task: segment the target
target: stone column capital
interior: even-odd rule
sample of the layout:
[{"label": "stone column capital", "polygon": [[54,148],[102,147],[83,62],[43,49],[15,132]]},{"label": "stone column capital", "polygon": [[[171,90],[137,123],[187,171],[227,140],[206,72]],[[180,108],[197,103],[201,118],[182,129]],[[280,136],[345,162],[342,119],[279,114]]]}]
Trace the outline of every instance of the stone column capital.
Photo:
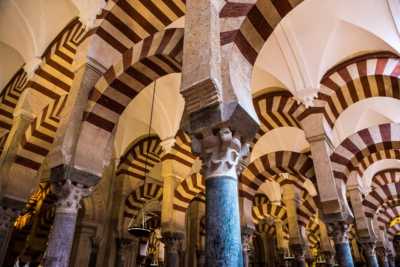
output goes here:
[{"label": "stone column capital", "polygon": [[306,245],[302,244],[290,244],[290,249],[293,254],[294,254],[296,261],[297,262],[301,261],[305,261],[306,247]]},{"label": "stone column capital", "polygon": [[86,187],[81,184],[73,184],[70,179],[63,181],[57,182],[53,182],[51,186],[52,191],[58,198],[56,204],[58,212],[69,213],[77,213],[80,206],[80,202],[82,198],[89,196],[92,191],[93,187]]},{"label": "stone column capital", "polygon": [[330,235],[333,239],[335,244],[337,244],[348,243],[349,241],[349,234],[348,236],[349,230],[349,224],[346,223],[342,221],[338,221],[336,222],[332,222],[328,223],[328,227],[330,234]]},{"label": "stone column capital", "polygon": [[161,240],[165,245],[165,249],[170,253],[178,253],[182,248],[184,238],[184,234],[179,232],[164,232],[166,233],[162,233],[162,237]]},{"label": "stone column capital", "polygon": [[372,241],[364,241],[360,242],[360,244],[367,257],[371,256],[375,256],[376,255],[375,250],[376,246],[376,242],[371,240]]},{"label": "stone column capital", "polygon": [[240,136],[236,135],[228,128],[223,127],[219,129],[217,133],[216,133],[210,129],[203,130],[201,138],[193,138],[193,149],[195,153],[199,154],[203,162],[205,174],[205,177],[211,177],[224,176],[237,177],[237,169],[240,160],[249,153],[249,146],[246,144],[242,146]]},{"label": "stone column capital", "polygon": [[250,246],[255,230],[252,228],[248,226],[242,226],[241,233],[242,241],[242,245],[243,251],[249,251]]},{"label": "stone column capital", "polygon": [[12,225],[12,224],[16,218],[17,218],[21,211],[10,208],[4,207],[0,207],[0,232],[7,231]]}]

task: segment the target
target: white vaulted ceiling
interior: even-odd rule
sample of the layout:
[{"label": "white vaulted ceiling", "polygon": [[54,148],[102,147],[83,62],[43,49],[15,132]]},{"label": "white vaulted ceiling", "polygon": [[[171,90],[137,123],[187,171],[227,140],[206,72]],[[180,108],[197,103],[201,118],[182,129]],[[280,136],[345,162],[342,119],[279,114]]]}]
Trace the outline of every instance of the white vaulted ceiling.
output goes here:
[{"label": "white vaulted ceiling", "polygon": [[325,72],[330,68],[342,61],[358,54],[380,50],[400,53],[400,36],[393,17],[386,1],[364,0],[327,0],[323,1],[317,0],[304,1],[281,21],[265,44],[256,62],[253,74],[252,88],[254,93],[268,87],[285,85],[295,96],[301,97],[314,93],[318,90],[320,81]]},{"label": "white vaulted ceiling", "polygon": [[[40,58],[44,51],[52,41],[71,20],[79,14],[77,10],[70,0],[37,0],[33,1],[27,0],[2,0],[0,3],[0,43],[1,69],[2,73],[6,69],[5,74],[0,76],[0,88],[3,89],[4,85],[10,78],[10,73],[14,74],[22,66],[21,61],[28,64],[36,59]],[[4,45],[11,47],[15,50],[11,53],[18,56],[11,56],[10,54],[5,57]]]}]

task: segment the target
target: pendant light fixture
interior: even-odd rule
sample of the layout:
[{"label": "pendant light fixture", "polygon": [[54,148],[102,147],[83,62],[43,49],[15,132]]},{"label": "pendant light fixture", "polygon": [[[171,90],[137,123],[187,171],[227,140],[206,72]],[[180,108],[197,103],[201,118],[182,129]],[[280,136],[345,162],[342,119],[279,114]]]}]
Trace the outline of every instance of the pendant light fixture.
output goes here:
[{"label": "pendant light fixture", "polygon": [[[134,225],[134,216],[129,223],[128,228],[128,232],[134,236],[140,238],[147,238],[151,235],[151,230],[147,227],[146,222],[146,215],[143,207],[141,210],[141,217],[142,215],[141,225]],[[156,81],[154,83],[153,89],[151,106],[150,113],[150,118],[148,132],[148,138],[150,138],[153,118],[154,106],[155,99]],[[148,163],[148,160],[149,152],[147,148],[145,159],[144,172],[144,182],[146,183]]]}]

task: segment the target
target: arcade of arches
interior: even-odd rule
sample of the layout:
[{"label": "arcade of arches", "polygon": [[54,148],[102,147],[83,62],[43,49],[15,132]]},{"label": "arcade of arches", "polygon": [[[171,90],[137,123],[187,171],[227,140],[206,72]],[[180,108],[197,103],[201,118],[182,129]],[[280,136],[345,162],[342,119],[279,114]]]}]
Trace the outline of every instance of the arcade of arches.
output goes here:
[{"label": "arcade of arches", "polygon": [[135,267],[140,266],[193,267],[357,266],[388,267],[400,266],[400,0],[43,0],[37,1],[1,0],[0,8],[0,266],[92,267],[97,266]]}]

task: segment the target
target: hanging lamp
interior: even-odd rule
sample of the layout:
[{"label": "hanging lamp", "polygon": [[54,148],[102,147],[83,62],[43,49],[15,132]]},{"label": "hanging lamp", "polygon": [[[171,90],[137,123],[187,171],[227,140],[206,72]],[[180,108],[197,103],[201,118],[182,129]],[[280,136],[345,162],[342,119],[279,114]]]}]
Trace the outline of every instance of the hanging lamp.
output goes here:
[{"label": "hanging lamp", "polygon": [[[146,222],[146,216],[143,207],[141,211],[142,212],[142,216],[141,225],[134,225],[134,217],[132,217],[132,218],[128,225],[128,233],[138,238],[147,238],[151,235],[151,230],[147,227]],[[151,131],[153,116],[154,108],[155,96],[156,84],[156,80],[154,83],[153,89],[152,100],[151,104],[150,117],[148,133],[148,137],[152,136],[151,135]],[[144,180],[146,184],[147,173],[148,161],[148,157],[149,151],[147,151],[146,154],[145,158],[144,175]]]}]

